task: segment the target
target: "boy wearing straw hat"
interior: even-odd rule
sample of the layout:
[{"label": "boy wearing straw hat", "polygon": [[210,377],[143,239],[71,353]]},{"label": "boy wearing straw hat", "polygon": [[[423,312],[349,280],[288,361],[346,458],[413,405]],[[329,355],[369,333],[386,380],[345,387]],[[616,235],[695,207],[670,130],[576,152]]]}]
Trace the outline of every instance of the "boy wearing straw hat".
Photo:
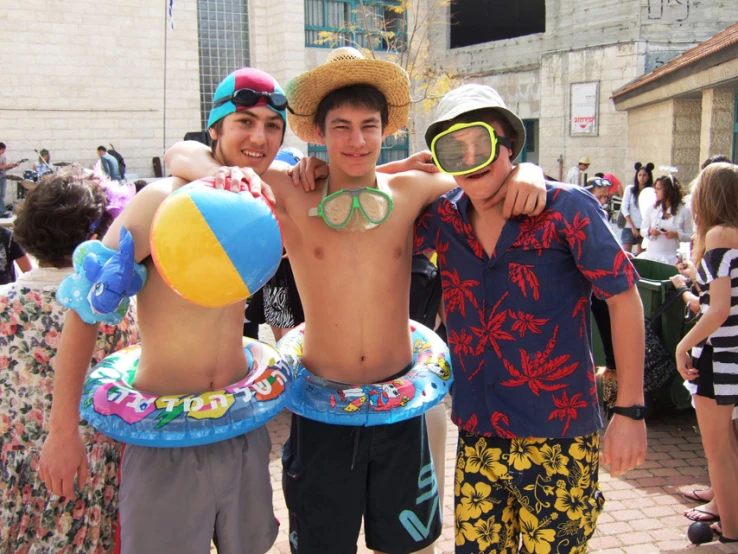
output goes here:
[{"label": "boy wearing straw hat", "polygon": [[[390,175],[375,171],[383,139],[406,125],[410,104],[410,84],[406,73],[394,63],[366,59],[355,49],[344,48],[331,52],[325,64],[290,81],[286,89],[292,110],[288,117],[291,128],[302,140],[326,145],[331,164],[331,176],[320,189],[306,193],[295,187],[286,172],[270,171],[265,176],[278,199],[275,207],[306,315],[304,365],[320,377],[342,383],[375,383],[405,373],[412,358],[408,307],[413,223],[424,207],[452,186],[451,179],[416,171]],[[420,478],[431,460],[423,416],[387,425],[363,428],[327,424],[293,415],[291,436],[283,451],[283,486],[290,515],[290,540],[293,553],[354,552],[363,516],[368,548],[384,552],[415,552],[433,543],[441,531],[438,491],[434,480]],[[201,145],[180,145],[169,151],[166,161],[174,173],[191,179],[217,168]],[[344,194],[371,194],[377,201],[378,211],[368,213],[355,209],[339,214],[327,209],[326,200]],[[538,187],[511,178],[514,199],[535,209],[538,199]],[[393,169],[423,165],[417,155]],[[542,177],[537,167],[530,175]]]},{"label": "boy wearing straw hat", "polygon": [[[268,468],[271,444],[267,429],[262,426],[245,434],[218,442],[187,447],[159,448],[127,444],[121,462],[119,502],[120,528],[118,535],[122,554],[171,554],[208,552],[215,532],[219,554],[262,554],[270,550],[279,530],[272,508],[272,491]],[[121,226],[128,228],[135,242],[135,260],[145,265],[149,276],[137,296],[138,321],[142,342],[142,353],[135,377],[137,387],[154,395],[177,394],[181,396],[219,390],[245,377],[249,367],[243,346],[242,328],[245,301],[220,308],[204,308],[183,299],[165,282],[151,259],[150,238],[155,211],[184,181],[174,178],[152,182],[138,193],[111,226],[103,241],[108,248],[117,249]],[[214,144],[213,151],[219,164],[244,167],[251,193],[259,193],[261,184],[256,174],[265,172],[277,154],[284,138],[286,97],[270,75],[250,67],[234,71],[216,89],[209,125]],[[86,493],[87,457],[78,428],[80,399],[86,372],[89,367],[99,325],[86,323],[71,309],[66,317],[55,366],[54,394],[48,434],[41,456],[40,473],[50,492],[73,499],[78,492],[83,503]],[[240,189],[240,181],[231,185]]]}]

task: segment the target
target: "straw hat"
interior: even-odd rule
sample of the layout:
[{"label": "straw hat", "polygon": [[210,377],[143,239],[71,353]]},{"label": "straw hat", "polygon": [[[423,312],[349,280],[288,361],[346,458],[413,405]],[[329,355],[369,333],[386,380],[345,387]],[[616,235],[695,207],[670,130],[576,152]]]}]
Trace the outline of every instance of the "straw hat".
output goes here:
[{"label": "straw hat", "polygon": [[319,104],[327,95],[336,90],[353,85],[368,85],[374,87],[386,97],[389,110],[388,124],[384,130],[385,136],[394,133],[407,124],[411,100],[410,95],[410,82],[406,71],[393,62],[374,59],[366,59],[358,50],[348,47],[343,47],[332,51],[324,64],[317,68],[299,75],[288,82],[285,88],[290,108],[287,115],[288,123],[291,129],[300,139],[313,144],[319,143],[319,139],[315,131],[314,118]]}]

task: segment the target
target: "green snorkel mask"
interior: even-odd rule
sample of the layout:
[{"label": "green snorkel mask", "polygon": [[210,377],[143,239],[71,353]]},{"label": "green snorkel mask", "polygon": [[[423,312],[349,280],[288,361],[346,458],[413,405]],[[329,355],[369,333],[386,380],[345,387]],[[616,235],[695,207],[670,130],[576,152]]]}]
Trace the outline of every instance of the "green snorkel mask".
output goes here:
[{"label": "green snorkel mask", "polygon": [[361,212],[363,218],[361,230],[369,230],[379,225],[388,219],[393,209],[393,202],[391,197],[386,193],[376,188],[365,187],[344,189],[327,196],[330,180],[327,178],[324,183],[322,193],[322,199],[318,206],[309,210],[308,215],[321,217],[327,225],[334,229],[342,229],[349,224],[355,211]]}]

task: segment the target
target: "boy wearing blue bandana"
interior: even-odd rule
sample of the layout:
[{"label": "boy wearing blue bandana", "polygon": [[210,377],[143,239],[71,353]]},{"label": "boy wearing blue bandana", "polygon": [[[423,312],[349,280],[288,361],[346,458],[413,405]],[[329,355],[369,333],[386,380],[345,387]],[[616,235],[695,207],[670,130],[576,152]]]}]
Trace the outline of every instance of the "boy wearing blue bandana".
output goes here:
[{"label": "boy wearing blue bandana", "polygon": [[[410,104],[410,85],[406,72],[391,62],[364,59],[355,49],[344,48],[331,52],[325,64],[292,80],[286,88],[291,110],[287,118],[294,133],[307,142],[325,144],[331,163],[331,179],[309,194],[295,187],[285,170],[270,171],[264,176],[278,198],[275,207],[306,315],[303,365],[316,376],[355,387],[357,394],[361,384],[384,382],[389,376],[404,375],[412,358],[408,308],[413,222],[424,207],[454,184],[449,178],[417,171],[392,174],[376,172],[383,139],[406,125]],[[290,439],[283,450],[283,486],[290,515],[290,543],[294,553],[354,552],[363,517],[368,548],[384,552],[414,552],[431,545],[440,533],[440,507],[423,417],[372,427],[327,424],[294,415]],[[182,143],[169,150],[166,161],[174,173],[192,179],[219,170],[202,145]],[[528,212],[535,211],[542,185],[541,170],[530,167],[510,180],[510,186]],[[421,155],[384,169],[397,170],[426,166]]]},{"label": "boy wearing blue bandana", "polygon": [[[122,554],[201,554],[208,551],[215,532],[220,554],[263,554],[269,550],[277,535],[278,525],[273,513],[272,494],[268,465],[271,446],[267,430],[262,426],[241,436],[211,444],[181,448],[156,448],[127,444],[121,461],[120,502],[120,545]],[[140,390],[156,395],[193,395],[218,390],[243,378],[249,370],[241,335],[245,301],[220,308],[205,308],[188,302],[173,291],[159,273],[150,256],[150,235],[153,217],[161,203],[185,181],[171,177],[149,184],[131,201],[104,237],[103,245],[116,250],[122,225],[133,235],[135,261],[145,265],[149,276],[137,296],[138,322],[143,345],[134,385]],[[215,158],[223,165],[247,167],[256,174],[264,173],[275,158],[284,137],[286,100],[274,78],[258,70],[245,68],[232,73],[216,90],[209,124]],[[68,311],[55,364],[55,386],[49,435],[41,455],[40,473],[50,491],[71,498],[75,496],[74,477],[83,496],[87,470],[85,450],[78,432],[80,394],[99,325],[85,323],[75,311]],[[249,183],[252,193],[260,191],[260,182],[257,177]]]}]

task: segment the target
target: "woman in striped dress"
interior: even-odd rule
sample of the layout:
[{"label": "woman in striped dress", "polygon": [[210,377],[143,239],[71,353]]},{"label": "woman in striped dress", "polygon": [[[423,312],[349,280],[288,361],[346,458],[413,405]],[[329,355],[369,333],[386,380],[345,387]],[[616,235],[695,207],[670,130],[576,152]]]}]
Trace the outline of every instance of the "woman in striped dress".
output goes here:
[{"label": "woman in striped dress", "polygon": [[698,270],[698,282],[702,291],[700,295],[700,319],[691,331],[682,339],[676,349],[677,368],[684,379],[696,382],[695,405],[710,477],[722,522],[721,542],[738,542],[738,442],[733,432],[731,418],[733,408],[738,401],[738,165],[718,163],[709,165],[698,177],[693,196],[693,212],[698,231],[695,238],[694,260]]}]

